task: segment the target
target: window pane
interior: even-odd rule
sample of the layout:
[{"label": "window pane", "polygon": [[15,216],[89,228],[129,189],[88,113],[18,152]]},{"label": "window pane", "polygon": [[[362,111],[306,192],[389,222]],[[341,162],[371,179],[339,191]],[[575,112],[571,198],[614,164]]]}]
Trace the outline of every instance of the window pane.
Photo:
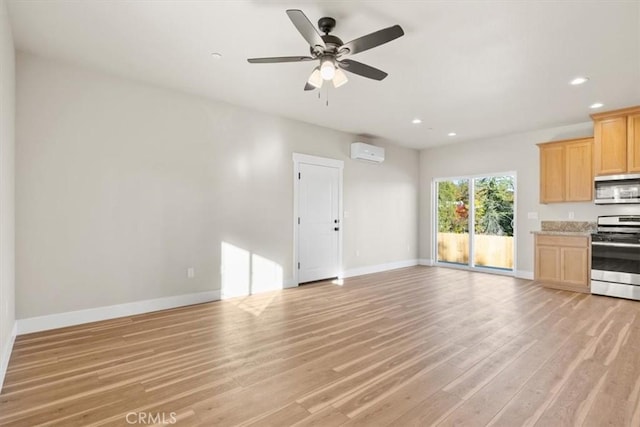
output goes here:
[{"label": "window pane", "polygon": [[512,176],[474,178],[474,207],[475,211],[474,226],[474,265],[478,266],[505,269],[513,269],[513,246],[514,180]]},{"label": "window pane", "polygon": [[468,265],[469,259],[469,180],[458,180],[442,181],[437,183],[437,193],[438,197],[437,216],[438,221],[437,230],[437,238],[438,246],[437,261]]}]

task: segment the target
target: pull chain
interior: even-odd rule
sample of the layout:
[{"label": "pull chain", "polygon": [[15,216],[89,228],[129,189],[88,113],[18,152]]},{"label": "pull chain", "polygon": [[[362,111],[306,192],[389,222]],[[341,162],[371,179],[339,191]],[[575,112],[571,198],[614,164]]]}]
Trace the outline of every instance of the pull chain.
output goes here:
[{"label": "pull chain", "polygon": [[[326,96],[325,104],[327,108],[329,105],[329,88],[327,84],[323,85],[325,90],[325,98]],[[322,88],[318,90],[318,99],[321,99],[322,92]]]},{"label": "pull chain", "polygon": [[328,85],[325,85],[326,89],[326,107],[330,106],[329,105],[329,89]]}]

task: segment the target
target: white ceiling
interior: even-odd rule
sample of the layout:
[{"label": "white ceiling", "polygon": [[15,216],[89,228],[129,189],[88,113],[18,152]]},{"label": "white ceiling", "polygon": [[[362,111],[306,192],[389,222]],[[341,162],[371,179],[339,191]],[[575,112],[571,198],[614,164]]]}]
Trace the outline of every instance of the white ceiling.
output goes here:
[{"label": "white ceiling", "polygon": [[[604,110],[640,104],[640,1],[512,1],[384,1],[163,1],[9,0],[9,11],[17,49],[102,70],[110,73],[186,91],[331,128],[382,137],[402,145],[419,148],[590,120],[588,106],[597,100],[605,104]],[[315,63],[247,64],[247,57],[308,55],[308,46],[284,13],[287,8],[301,8],[314,24],[321,16],[333,16],[338,22],[333,34],[347,41],[397,23],[405,29],[405,37],[352,57],[390,73],[386,80],[379,82],[352,75],[347,86],[328,90],[329,104],[327,108],[325,91],[303,92],[303,86]],[[568,81],[578,75],[588,75],[592,80],[579,87],[568,86]],[[411,125],[412,118],[422,118],[422,125]],[[210,53],[219,52],[224,56],[216,61]],[[451,131],[458,132],[456,138],[446,136]]]}]

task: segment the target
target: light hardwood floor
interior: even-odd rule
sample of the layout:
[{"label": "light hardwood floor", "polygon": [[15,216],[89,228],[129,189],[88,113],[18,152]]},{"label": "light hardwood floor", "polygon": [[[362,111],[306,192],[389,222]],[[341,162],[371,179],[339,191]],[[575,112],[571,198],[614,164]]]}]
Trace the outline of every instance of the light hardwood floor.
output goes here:
[{"label": "light hardwood floor", "polygon": [[456,425],[485,426],[640,425],[640,303],[543,288],[526,280],[449,269],[414,267],[344,280],[344,286],[323,283],[287,290],[17,337],[0,401],[0,423],[15,425],[127,425],[127,421],[139,421],[137,413],[168,424],[176,418],[176,425],[332,426],[345,425]]}]

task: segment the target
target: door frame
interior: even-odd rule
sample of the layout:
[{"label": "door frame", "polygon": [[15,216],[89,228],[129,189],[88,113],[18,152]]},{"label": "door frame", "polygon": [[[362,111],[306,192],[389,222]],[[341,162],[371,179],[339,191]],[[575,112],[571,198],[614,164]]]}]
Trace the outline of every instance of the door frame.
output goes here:
[{"label": "door frame", "polygon": [[[431,228],[431,237],[432,265],[442,267],[461,269],[516,277],[518,272],[517,267],[517,257],[518,253],[517,246],[517,233],[518,229],[517,210],[518,191],[517,188],[517,171],[507,171],[509,172],[485,173],[447,177],[433,178],[431,184],[432,221]],[[511,271],[495,269],[488,267],[484,267],[472,266],[475,255],[474,241],[475,231],[475,203],[472,203],[472,198],[475,194],[475,186],[473,182],[476,178],[495,177],[500,176],[512,176],[514,188],[513,227],[513,267]],[[469,233],[469,261],[468,265],[459,265],[438,261],[438,246],[437,242],[438,224],[438,211],[437,182],[468,179],[469,183],[470,212]]]},{"label": "door frame", "polygon": [[343,179],[344,161],[335,159],[327,158],[293,152],[292,159],[294,164],[293,171],[293,221],[293,263],[292,267],[293,273],[293,286],[299,286],[298,262],[299,258],[298,209],[299,195],[299,182],[298,175],[300,171],[300,164],[305,164],[335,168],[339,170],[338,195],[338,217],[339,221],[338,242],[338,275],[341,276],[343,269],[343,232],[344,228],[343,217]]}]

